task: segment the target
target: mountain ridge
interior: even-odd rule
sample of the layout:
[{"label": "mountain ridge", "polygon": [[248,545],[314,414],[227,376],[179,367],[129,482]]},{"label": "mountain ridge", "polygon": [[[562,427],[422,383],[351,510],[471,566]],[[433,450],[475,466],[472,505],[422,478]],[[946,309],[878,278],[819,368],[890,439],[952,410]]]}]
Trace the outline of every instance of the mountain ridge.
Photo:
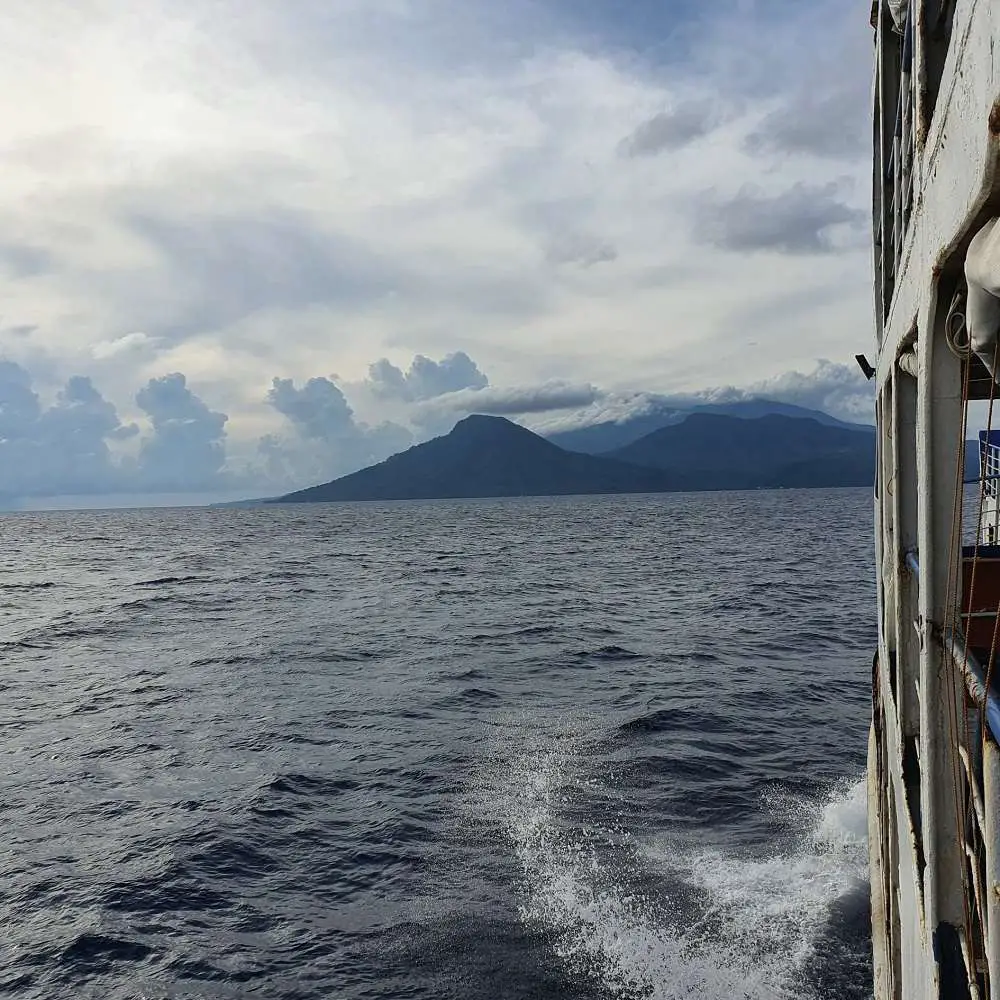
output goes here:
[{"label": "mountain ridge", "polygon": [[725,403],[711,403],[673,407],[663,405],[650,412],[643,413],[621,420],[602,421],[582,427],[547,433],[546,438],[563,448],[590,454],[602,454],[627,445],[661,428],[682,423],[688,416],[698,413],[716,413],[746,419],[773,414],[806,419],[811,418],[829,426],[845,427],[874,434],[874,425],[854,424],[840,420],[821,411],[762,398]]},{"label": "mountain ridge", "polygon": [[451,432],[397,454],[384,461],[341,478],[280,497],[277,502],[309,502],[343,500],[455,499],[510,496],[661,492],[681,488],[678,480],[667,471],[629,465],[616,459],[565,451],[524,427],[502,417],[474,414],[460,420]]},{"label": "mountain ridge", "polygon": [[[828,426],[811,419],[774,415],[752,420],[703,412],[652,433],[626,447],[599,456],[568,450],[503,417],[474,414],[460,420],[449,433],[401,452],[377,464],[332,481],[290,493],[267,502],[310,502],[580,495],[764,488],[787,486],[870,484],[874,475],[874,434],[845,427]],[[784,449],[782,439],[795,446]]]},{"label": "mountain ridge", "polygon": [[683,423],[669,425],[605,456],[651,468],[683,469],[687,475],[720,484],[717,488],[755,488],[820,485],[861,486],[874,480],[876,435],[844,426],[823,424],[812,418],[768,414],[751,418],[736,418],[708,411],[689,415]]}]

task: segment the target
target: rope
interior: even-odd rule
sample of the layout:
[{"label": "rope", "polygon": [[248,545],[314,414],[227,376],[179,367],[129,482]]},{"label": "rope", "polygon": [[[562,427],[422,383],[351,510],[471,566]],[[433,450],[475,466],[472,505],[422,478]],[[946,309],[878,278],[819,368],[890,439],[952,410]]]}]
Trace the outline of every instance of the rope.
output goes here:
[{"label": "rope", "polygon": [[[997,650],[998,640],[1000,636],[1000,600],[998,600],[990,652],[984,684],[983,701],[980,713],[980,737],[983,741],[987,738],[986,719],[986,705],[992,680]],[[991,389],[987,423],[986,453],[988,457],[991,437],[993,411],[996,388],[996,379],[991,377]],[[984,491],[980,487],[979,516],[979,529],[977,533],[977,543],[982,531],[982,512]],[[997,371],[997,362],[1000,355],[1000,337],[995,344],[993,371]],[[978,546],[976,551],[978,556]]]},{"label": "rope", "polygon": [[[963,677],[959,685],[958,668],[950,655],[945,659],[950,666],[944,674],[948,678],[946,701],[950,725],[956,744],[951,755],[951,764],[956,827],[962,846],[959,857],[963,889],[962,900],[965,932],[973,962],[973,968],[968,970],[971,977],[976,975],[975,940],[972,931],[972,916],[969,897],[970,879],[963,848],[967,840],[967,812],[969,804],[965,790],[959,753],[960,732],[964,732],[966,745],[969,743],[966,684]],[[968,398],[971,364],[965,363],[962,396],[962,416],[957,453],[952,519],[949,548],[949,565],[945,613],[946,623],[950,620],[953,625],[961,601],[953,600],[962,581],[961,525],[963,518],[963,489],[965,450],[968,416]],[[963,692],[963,726],[959,730],[957,687]],[[968,629],[964,629],[963,660],[968,663]],[[974,557],[970,587],[970,596],[974,582],[976,562]]]},{"label": "rope", "polygon": [[[949,565],[948,602],[945,615],[953,620],[960,602],[951,600],[952,565],[957,557],[960,569],[954,578],[956,590],[962,583],[964,560],[960,546],[955,546],[955,535],[958,530],[960,543],[964,508],[963,480],[968,418],[969,385],[972,361],[971,356],[965,366],[962,397],[963,414],[961,436],[958,452],[955,497],[953,512]],[[962,629],[964,647],[963,654],[964,667],[968,670],[969,646],[975,591],[975,580],[980,559],[979,552],[981,543],[984,491],[980,485],[967,608],[967,625]],[[971,797],[965,792],[957,751],[952,760],[957,826],[963,845],[967,843],[967,817],[972,808]],[[986,705],[1000,631],[1000,602],[995,613],[991,648],[984,688],[983,703],[980,709],[980,739],[985,739]],[[969,895],[969,880],[967,862],[962,853],[963,904],[966,934],[972,959],[975,967],[977,942],[973,934]],[[969,695],[964,679],[960,687],[962,694],[962,733],[971,757],[972,742],[969,727]],[[959,737],[957,700],[955,696],[956,678],[952,677],[948,700],[950,719],[957,741]],[[992,378],[987,423],[987,443],[991,433],[997,382]],[[1000,354],[1000,340],[995,344],[994,371]],[[961,806],[961,798],[965,798],[965,811]],[[977,972],[974,968],[968,971],[974,976]],[[983,914],[979,925],[983,928]],[[980,830],[980,841],[985,832]]]}]

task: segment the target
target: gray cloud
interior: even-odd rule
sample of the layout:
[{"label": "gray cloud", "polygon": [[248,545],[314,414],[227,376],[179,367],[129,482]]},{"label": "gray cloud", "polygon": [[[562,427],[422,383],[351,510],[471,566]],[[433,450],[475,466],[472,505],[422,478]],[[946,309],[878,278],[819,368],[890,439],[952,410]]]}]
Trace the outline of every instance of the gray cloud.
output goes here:
[{"label": "gray cloud", "polygon": [[439,400],[438,404],[450,410],[465,413],[488,413],[497,416],[522,413],[546,413],[552,410],[568,410],[580,406],[588,406],[602,396],[601,390],[591,385],[576,385],[572,383],[554,380],[540,385],[484,389],[474,391],[456,392]]},{"label": "gray cloud", "polygon": [[10,242],[2,242],[0,246],[0,268],[14,278],[22,278],[31,277],[50,272],[54,266],[52,255],[46,250],[38,247]]},{"label": "gray cloud", "polygon": [[306,438],[322,441],[330,441],[355,431],[353,412],[340,388],[326,377],[316,377],[308,380],[301,388],[297,388],[291,379],[274,378],[266,399],[276,410],[287,418]]},{"label": "gray cloud", "polygon": [[719,117],[713,105],[705,101],[692,101],[659,113],[642,123],[620,144],[619,151],[627,157],[649,156],[681,149],[714,130],[719,125]]},{"label": "gray cloud", "polygon": [[134,425],[122,426],[113,404],[103,398],[88,378],[77,376],[70,378],[50,406],[44,407],[34,389],[30,372],[14,362],[0,360],[0,495],[86,493],[117,487],[121,480],[120,470],[113,462],[108,442],[133,436],[137,431]]},{"label": "gray cloud", "polygon": [[258,443],[258,456],[262,463],[260,471],[267,482],[279,488],[291,488],[338,477],[383,459],[412,444],[412,435],[406,428],[387,422],[372,426],[356,420],[353,411],[340,387],[327,377],[315,377],[298,388],[292,379],[274,378],[267,396],[268,403],[288,420],[293,430],[292,438],[271,434],[263,436]]},{"label": "gray cloud", "polygon": [[143,485],[147,489],[169,491],[203,489],[223,485],[222,468],[225,461],[225,426],[228,415],[212,410],[189,389],[184,374],[173,373],[162,377],[151,379],[136,395],[136,403],[150,418],[154,433],[142,441],[138,458],[138,473]]},{"label": "gray cloud", "polygon": [[[318,222],[288,211],[266,210],[257,216],[226,214],[178,218],[167,217],[147,208],[126,214],[127,226],[158,251],[166,264],[170,293],[134,305],[133,321],[173,340],[195,330],[216,330],[264,309],[303,309],[318,304],[357,305],[385,295],[398,288],[404,277],[396,268],[355,240],[321,227]],[[153,191],[142,195],[152,201]]]},{"label": "gray cloud", "polygon": [[696,239],[722,249],[738,251],[768,250],[788,254],[818,254],[832,252],[837,249],[832,231],[838,226],[859,227],[865,219],[865,213],[843,202],[839,184],[811,185],[799,183],[779,195],[768,195],[752,185],[745,185],[734,198],[721,199],[712,192],[703,196],[695,212]]},{"label": "gray cloud", "polygon": [[480,413],[494,415],[526,415],[581,408],[591,405],[602,397],[602,392],[591,384],[576,384],[554,380],[541,385],[520,387],[493,387],[476,390],[468,389],[448,394],[424,404],[418,412],[417,419],[424,426],[443,426],[456,414]]},{"label": "gray cloud", "polygon": [[581,234],[566,234],[560,237],[552,239],[546,257],[553,264],[578,264],[584,267],[589,267],[597,264],[612,262],[618,258],[618,253],[615,247],[607,241]]},{"label": "gray cloud", "polygon": [[842,420],[872,424],[874,396],[872,385],[864,379],[857,367],[820,359],[811,372],[788,371],[746,386],[721,386],[685,393],[664,394],[652,392],[602,392],[591,405],[538,422],[538,429],[546,434],[606,423],[623,423],[644,416],[670,417],[700,405],[731,403],[764,399],[821,411]]},{"label": "gray cloud", "polygon": [[865,380],[855,364],[843,364],[820,359],[812,372],[788,371],[753,384],[743,389],[715,390],[734,394],[733,398],[743,399],[756,397],[773,399],[825,412],[842,419],[866,423],[873,423],[874,390],[872,383]]},{"label": "gray cloud", "polygon": [[446,356],[439,361],[435,361],[422,355],[415,356],[407,372],[403,371],[384,358],[377,361],[369,367],[368,384],[374,393],[381,398],[414,401],[426,400],[464,389],[482,389],[489,384],[488,378],[465,352],[459,351]]},{"label": "gray cloud", "polygon": [[777,153],[808,154],[831,159],[855,160],[866,151],[870,143],[868,116],[858,113],[864,106],[864,97],[853,87],[822,94],[805,87],[797,97],[766,116],[757,128],[746,137],[745,148],[752,153]]}]

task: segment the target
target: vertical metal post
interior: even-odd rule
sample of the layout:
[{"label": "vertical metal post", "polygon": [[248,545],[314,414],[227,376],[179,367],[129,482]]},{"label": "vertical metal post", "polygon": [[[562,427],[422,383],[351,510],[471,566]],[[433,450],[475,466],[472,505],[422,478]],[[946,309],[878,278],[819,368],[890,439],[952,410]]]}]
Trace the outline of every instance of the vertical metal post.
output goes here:
[{"label": "vertical metal post", "polygon": [[916,668],[919,658],[919,641],[913,626],[919,615],[916,576],[903,566],[904,554],[918,548],[917,524],[916,421],[917,399],[917,380],[895,366],[893,379],[894,385],[895,432],[893,438],[894,496],[899,569],[897,577],[897,655],[899,667],[899,710],[901,729],[904,738],[919,735],[919,701],[917,695],[918,674]]},{"label": "vertical metal post", "polygon": [[986,946],[990,985],[990,1000],[1000,1000],[1000,838],[1000,753],[1000,749],[990,735],[986,734],[983,745],[983,794],[986,828],[984,832],[986,859],[985,873],[986,919],[987,927]]},{"label": "vertical metal post", "polygon": [[923,632],[920,655],[921,690],[921,775],[922,835],[926,860],[924,895],[927,955],[935,954],[941,925],[947,923],[957,930],[964,926],[963,853],[954,829],[956,813],[955,781],[957,735],[949,706],[962,704],[957,674],[932,632],[943,627],[949,614],[948,599],[951,564],[960,554],[961,538],[952,530],[956,496],[956,449],[961,437],[963,407],[961,365],[944,343],[944,315],[939,315],[936,282],[925,294],[919,317],[917,453],[918,474],[922,487],[918,495],[918,532],[920,559],[919,608]]}]

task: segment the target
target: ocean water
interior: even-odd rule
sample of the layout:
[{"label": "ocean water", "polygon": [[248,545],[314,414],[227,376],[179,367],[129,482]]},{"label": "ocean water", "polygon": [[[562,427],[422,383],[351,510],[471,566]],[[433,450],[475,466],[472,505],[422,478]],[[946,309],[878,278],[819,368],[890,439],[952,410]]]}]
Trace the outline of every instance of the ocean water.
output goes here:
[{"label": "ocean water", "polygon": [[533,998],[856,998],[871,997],[863,784],[874,629],[870,493],[843,490],[208,510],[69,512],[0,516],[0,995],[28,998]]}]

